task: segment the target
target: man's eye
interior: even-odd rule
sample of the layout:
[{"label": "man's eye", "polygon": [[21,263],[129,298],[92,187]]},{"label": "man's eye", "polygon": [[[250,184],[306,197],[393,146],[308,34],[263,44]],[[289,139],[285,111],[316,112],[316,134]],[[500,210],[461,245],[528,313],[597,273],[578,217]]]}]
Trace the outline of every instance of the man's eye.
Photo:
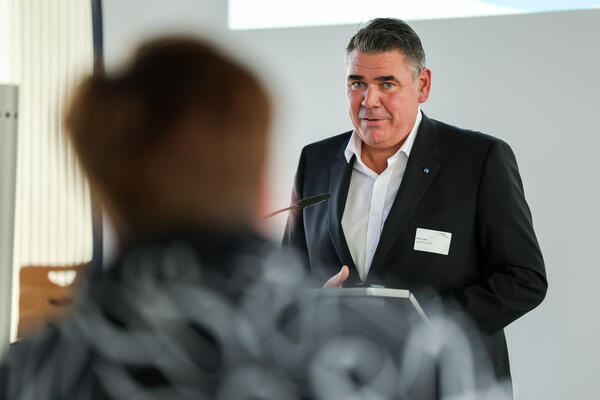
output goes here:
[{"label": "man's eye", "polygon": [[360,89],[365,87],[365,83],[363,82],[352,82],[351,85],[352,88],[355,89]]},{"label": "man's eye", "polygon": [[383,86],[385,89],[390,89],[396,86],[395,85],[395,84],[391,82],[385,82],[384,81]]}]

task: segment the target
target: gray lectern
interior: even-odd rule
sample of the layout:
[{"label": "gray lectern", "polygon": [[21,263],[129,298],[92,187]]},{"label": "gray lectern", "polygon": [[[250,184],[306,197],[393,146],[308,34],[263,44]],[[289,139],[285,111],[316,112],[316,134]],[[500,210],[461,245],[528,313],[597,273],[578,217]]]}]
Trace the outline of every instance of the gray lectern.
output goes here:
[{"label": "gray lectern", "polygon": [[416,297],[409,290],[373,287],[355,287],[357,288],[312,289],[318,309],[316,322],[322,331],[329,331],[330,342],[337,343],[337,361],[334,356],[328,363],[330,371],[336,371],[338,375],[346,373],[355,384],[354,395],[361,397],[357,393],[376,393],[383,398],[414,399],[438,399],[437,361],[435,353],[431,351],[433,345],[430,323]]},{"label": "gray lectern", "polygon": [[354,288],[324,289],[318,289],[320,296],[334,296],[347,299],[361,299],[374,304],[378,303],[383,304],[383,302],[393,303],[395,307],[404,309],[406,313],[418,315],[423,322],[428,323],[428,319],[426,315],[413,293],[405,289],[398,289],[374,287],[358,287]]}]

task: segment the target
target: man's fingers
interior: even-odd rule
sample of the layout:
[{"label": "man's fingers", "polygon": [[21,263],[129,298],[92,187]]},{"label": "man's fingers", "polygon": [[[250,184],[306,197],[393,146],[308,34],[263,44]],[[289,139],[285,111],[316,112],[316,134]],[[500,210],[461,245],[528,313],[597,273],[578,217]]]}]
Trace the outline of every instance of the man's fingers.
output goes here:
[{"label": "man's fingers", "polygon": [[339,274],[339,280],[340,286],[349,276],[349,270],[348,266],[344,265],[341,270]]},{"label": "man's fingers", "polygon": [[348,277],[349,275],[349,270],[348,266],[344,265],[338,273],[330,278],[322,287],[325,288],[339,288]]}]

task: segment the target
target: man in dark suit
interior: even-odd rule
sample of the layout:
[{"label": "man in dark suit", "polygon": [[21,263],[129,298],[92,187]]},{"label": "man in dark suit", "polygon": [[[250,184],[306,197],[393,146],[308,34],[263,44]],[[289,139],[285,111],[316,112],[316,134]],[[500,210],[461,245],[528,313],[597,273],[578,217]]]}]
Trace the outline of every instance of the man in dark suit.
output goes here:
[{"label": "man in dark suit", "polygon": [[497,377],[511,380],[503,328],[539,304],[545,296],[547,284],[543,259],[533,228],[514,154],[506,143],[489,135],[457,128],[429,118],[421,111],[419,105],[428,99],[432,73],[425,65],[424,52],[417,34],[404,22],[394,19],[375,19],[353,37],[347,47],[347,97],[354,130],[306,146],[302,151],[296,177],[293,198],[302,198],[322,193],[332,194],[328,202],[290,214],[283,242],[297,248],[305,255],[313,276],[319,285],[330,287],[376,284],[415,291],[423,302],[435,292],[446,305],[467,315],[477,326]]}]

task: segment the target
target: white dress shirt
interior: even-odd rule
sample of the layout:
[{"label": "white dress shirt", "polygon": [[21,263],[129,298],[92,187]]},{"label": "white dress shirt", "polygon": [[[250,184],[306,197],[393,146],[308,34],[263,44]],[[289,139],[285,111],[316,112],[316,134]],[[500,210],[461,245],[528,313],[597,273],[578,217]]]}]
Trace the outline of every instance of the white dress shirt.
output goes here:
[{"label": "white dress shirt", "polygon": [[387,159],[388,163],[387,168],[380,174],[375,173],[363,163],[361,156],[362,141],[354,130],[345,151],[345,156],[348,163],[354,154],[357,158],[354,163],[344,212],[341,223],[345,238],[355,265],[361,280],[365,281],[371,265],[372,260],[379,242],[384,223],[389,213],[402,181],[408,160],[422,117],[421,112],[419,108],[415,123],[409,135],[396,153]]}]

